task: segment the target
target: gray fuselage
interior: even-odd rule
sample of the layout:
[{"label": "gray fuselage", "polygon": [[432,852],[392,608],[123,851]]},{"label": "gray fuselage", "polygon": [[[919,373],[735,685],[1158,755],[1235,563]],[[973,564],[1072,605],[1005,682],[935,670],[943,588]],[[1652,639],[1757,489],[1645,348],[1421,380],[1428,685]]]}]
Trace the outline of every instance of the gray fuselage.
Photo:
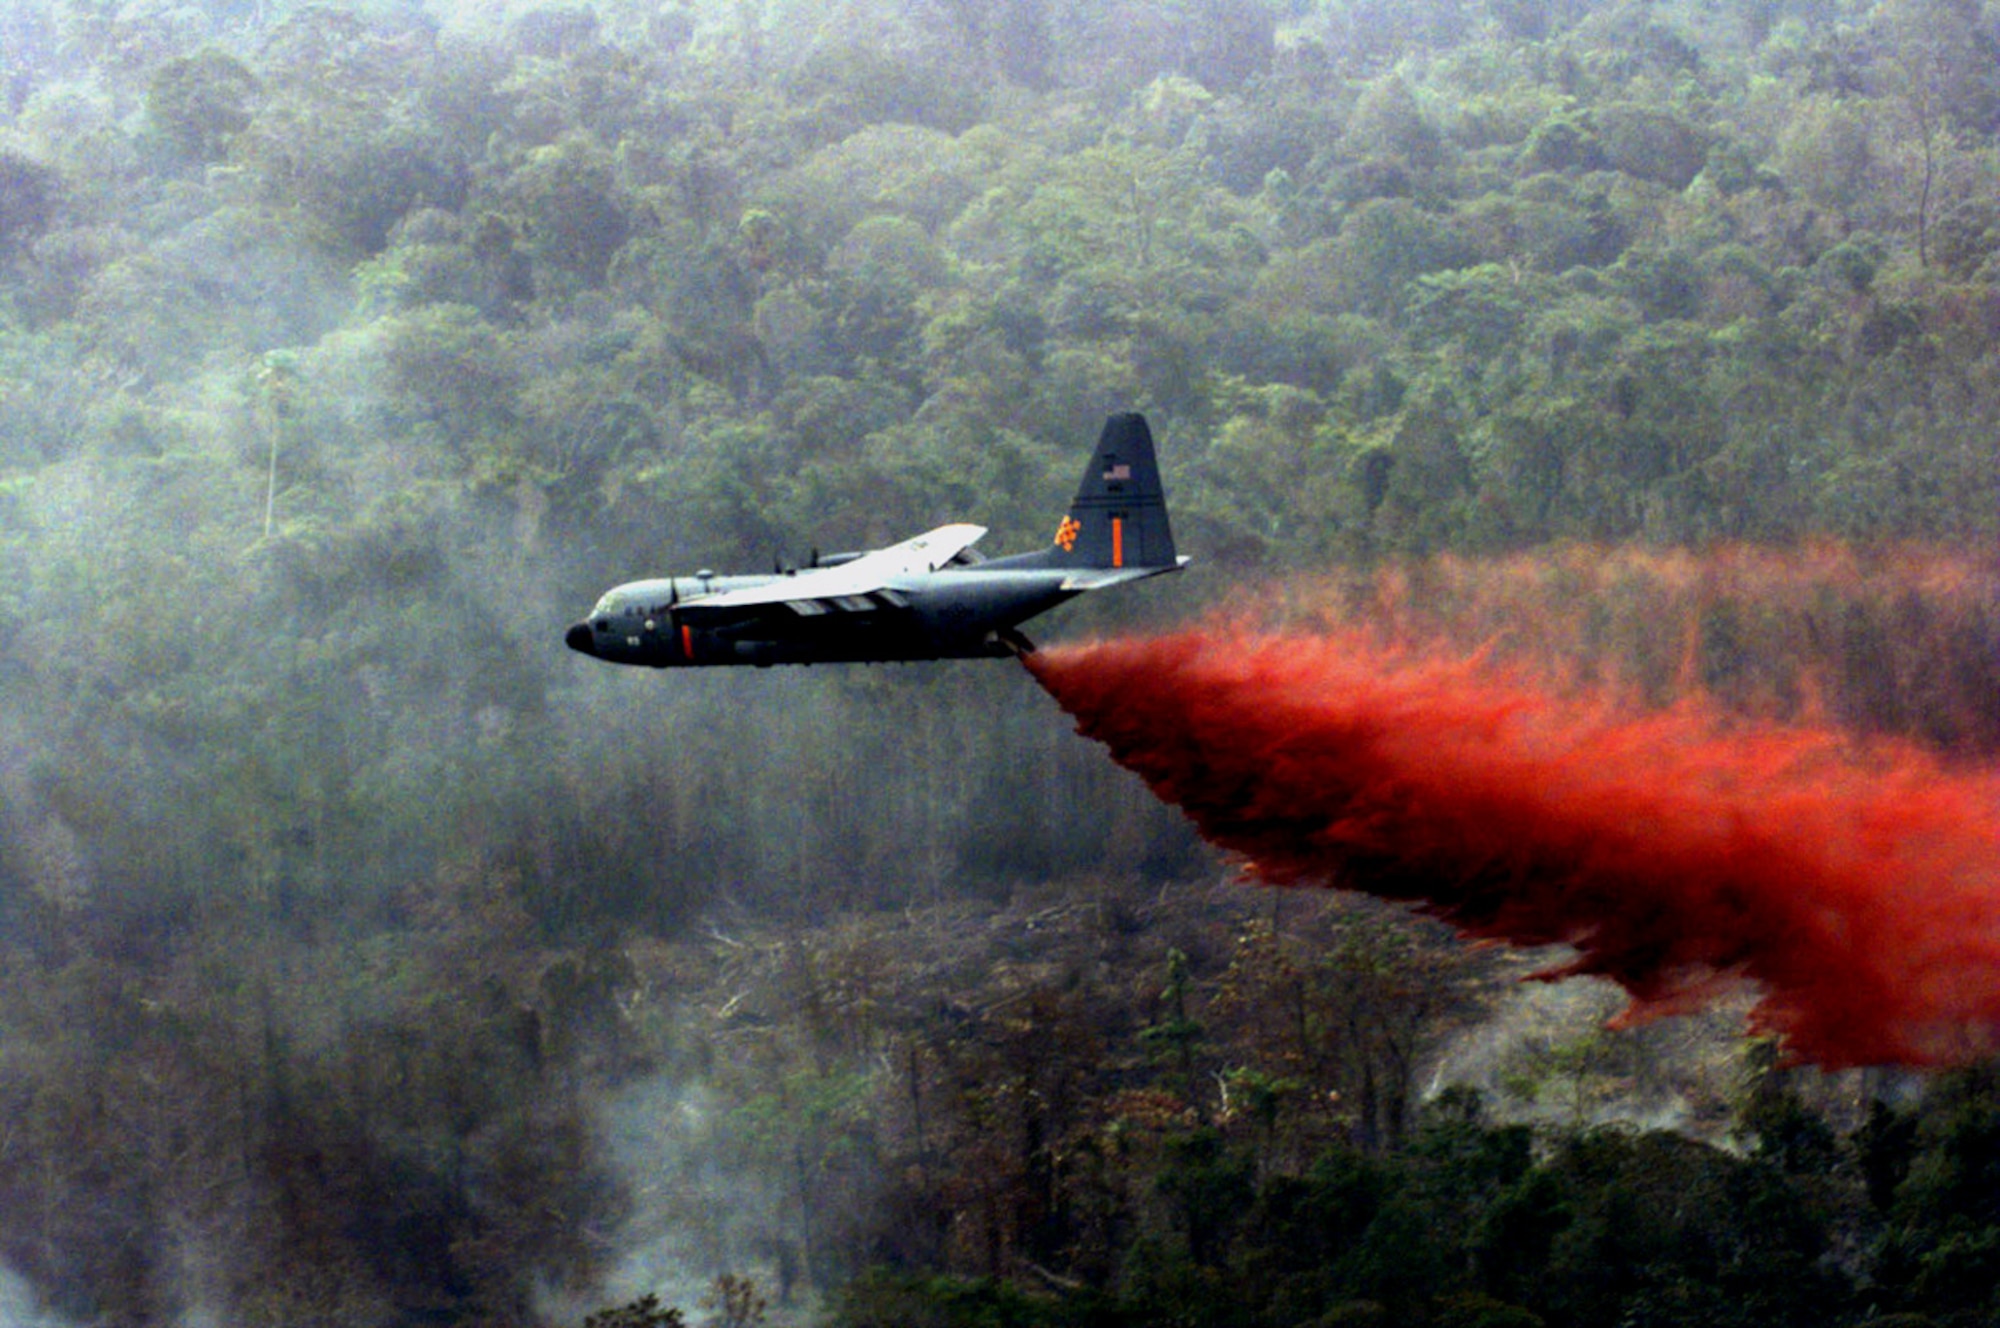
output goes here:
[{"label": "gray fuselage", "polygon": [[572,627],[565,639],[572,648],[608,662],[663,668],[720,665],[760,665],[1004,657],[1031,649],[1014,629],[1022,622],[1080,593],[1064,584],[1072,578],[1061,569],[1007,566],[1007,559],[950,567],[894,582],[847,611],[800,615],[788,610],[748,612],[730,622],[702,621],[698,606],[703,599],[736,591],[769,588],[796,574],[679,576],[628,582],[605,593],[586,620]]}]

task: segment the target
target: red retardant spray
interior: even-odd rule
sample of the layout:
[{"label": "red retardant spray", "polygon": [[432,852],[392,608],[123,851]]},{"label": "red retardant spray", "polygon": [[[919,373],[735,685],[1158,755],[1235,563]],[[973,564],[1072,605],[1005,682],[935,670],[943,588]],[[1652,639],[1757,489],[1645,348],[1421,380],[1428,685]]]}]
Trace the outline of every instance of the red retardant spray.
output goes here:
[{"label": "red retardant spray", "polygon": [[1559,972],[1604,975],[1634,997],[1627,1019],[1691,1008],[1722,987],[1751,980],[1761,993],[1752,1020],[1781,1037],[1791,1057],[1823,1066],[1952,1064],[1991,1053],[2000,1041],[2000,775],[1954,768],[1911,742],[1860,739],[1833,727],[1746,720],[1697,699],[1650,711],[1549,686],[1480,657],[1427,652],[1340,626],[1297,634],[1214,628],[1041,651],[1025,663],[1079,726],[1269,884],[1348,887],[1415,904],[1473,936],[1527,945],[1569,944],[1577,957]]}]

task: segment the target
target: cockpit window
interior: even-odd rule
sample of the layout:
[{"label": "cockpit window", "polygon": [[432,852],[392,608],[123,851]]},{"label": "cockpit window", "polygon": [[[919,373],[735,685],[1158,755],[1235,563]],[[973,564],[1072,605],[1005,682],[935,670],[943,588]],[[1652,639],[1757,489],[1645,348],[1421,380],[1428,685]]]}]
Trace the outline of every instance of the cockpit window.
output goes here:
[{"label": "cockpit window", "polygon": [[616,611],[619,601],[618,597],[615,591],[604,593],[596,604],[589,616],[596,618],[608,617]]}]

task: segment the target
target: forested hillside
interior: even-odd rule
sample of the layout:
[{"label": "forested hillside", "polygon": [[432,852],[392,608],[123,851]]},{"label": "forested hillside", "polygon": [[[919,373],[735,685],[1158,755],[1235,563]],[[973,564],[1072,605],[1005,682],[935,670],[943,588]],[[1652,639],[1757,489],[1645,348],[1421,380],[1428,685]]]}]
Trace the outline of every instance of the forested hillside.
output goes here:
[{"label": "forested hillside", "polygon": [[[1420,1104],[1444,1042],[1491,1008],[1503,965],[1394,914],[1212,889],[1232,872],[1005,664],[643,677],[569,654],[560,635],[606,584],[653,572],[760,567],[976,519],[1000,552],[1046,541],[1105,414],[1136,407],[1153,422],[1188,575],[1048,621],[1057,634],[1144,626],[1298,585],[1293,577],[1555,554],[1653,692],[1672,690],[1623,579],[1573,572],[1604,547],[1915,543],[1984,558],[2000,527],[2000,20],[1974,1],[1202,0],[608,0],[577,7],[217,0],[8,0],[0,10],[0,1314],[92,1324],[554,1322],[657,1288],[723,1323],[833,1312],[846,1323],[1850,1323],[1901,1311],[1971,1324],[2000,1311],[2000,1097],[1982,1069],[1874,1108],[1759,1063],[1695,1105],[1735,1155],[1677,1136],[1588,1132],[1592,1093],[1663,1094],[1672,1029],[1543,1048],[1507,1071],[1520,1108],[1574,1094],[1538,1135],[1458,1095]],[[1726,640],[1696,623],[1697,683],[1781,712],[1825,674],[1837,717],[1982,755],[2000,745],[1991,585],[1942,573],[1909,594],[1813,585],[1778,613],[1733,590]]]}]

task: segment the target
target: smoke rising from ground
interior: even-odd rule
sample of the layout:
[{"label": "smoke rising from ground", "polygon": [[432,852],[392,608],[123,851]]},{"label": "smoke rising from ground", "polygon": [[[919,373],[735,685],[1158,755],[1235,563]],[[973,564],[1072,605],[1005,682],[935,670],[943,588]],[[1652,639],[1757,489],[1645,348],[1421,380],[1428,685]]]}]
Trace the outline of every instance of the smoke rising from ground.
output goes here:
[{"label": "smoke rising from ground", "polygon": [[1564,696],[1482,659],[1414,650],[1352,626],[1299,635],[1214,627],[1044,651],[1028,667],[1091,736],[1271,884],[1335,884],[1417,903],[1472,935],[1531,945],[1566,942],[1579,952],[1564,972],[1606,975],[1635,998],[1630,1018],[1687,1008],[1746,978],[1761,988],[1752,1023],[1782,1036],[1792,1055],[1826,1066],[1959,1063],[1992,1050],[2000,1023],[2000,776],[1953,770],[1916,746],[1885,742],[1862,748],[1840,730],[1736,720],[1697,700],[1643,713],[1594,696]]},{"label": "smoke rising from ground", "polygon": [[26,1281],[4,1266],[0,1264],[0,1328],[63,1328],[65,1321],[45,1310]]}]

